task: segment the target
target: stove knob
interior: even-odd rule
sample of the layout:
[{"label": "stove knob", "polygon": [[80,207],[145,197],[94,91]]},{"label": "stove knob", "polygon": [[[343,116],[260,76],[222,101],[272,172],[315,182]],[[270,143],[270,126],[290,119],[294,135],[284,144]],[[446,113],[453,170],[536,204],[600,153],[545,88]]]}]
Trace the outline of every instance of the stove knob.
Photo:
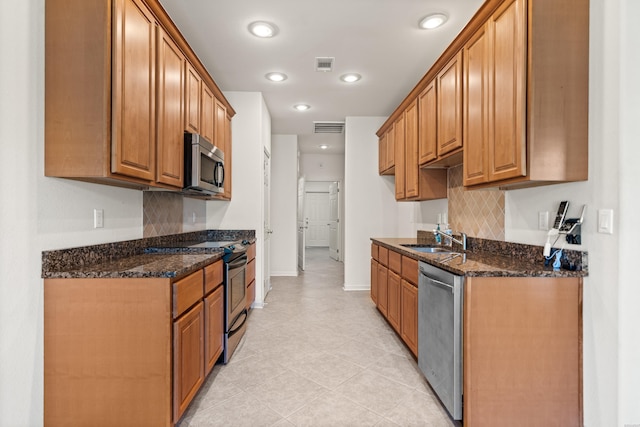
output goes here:
[{"label": "stove knob", "polygon": [[235,246],[234,245],[230,245],[229,248],[231,251],[235,250]]},{"label": "stove knob", "polygon": [[248,245],[250,244],[248,240],[244,239],[246,240],[242,240],[242,245]]}]

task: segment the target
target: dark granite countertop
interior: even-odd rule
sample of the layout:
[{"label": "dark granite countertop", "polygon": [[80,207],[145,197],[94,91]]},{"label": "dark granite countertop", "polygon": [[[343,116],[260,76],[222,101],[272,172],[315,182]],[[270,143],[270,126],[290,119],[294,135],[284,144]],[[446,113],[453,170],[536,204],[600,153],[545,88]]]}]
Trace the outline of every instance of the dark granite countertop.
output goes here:
[{"label": "dark granite countertop", "polygon": [[218,259],[222,258],[223,253],[219,251],[211,254],[159,254],[153,253],[136,255],[111,261],[60,271],[54,271],[43,273],[43,278],[172,278],[181,277],[202,268]]},{"label": "dark granite countertop", "polygon": [[[393,250],[411,258],[431,264],[455,274],[470,277],[582,277],[589,275],[585,264],[580,263],[577,270],[570,270],[566,269],[554,270],[551,265],[545,267],[542,255],[542,249],[534,246],[495,242],[498,247],[494,250],[485,242],[474,242],[478,248],[463,252],[460,247],[453,246],[454,253],[421,253],[403,245],[427,245],[433,243],[417,238],[370,238],[375,243]],[[586,252],[583,256],[586,260]]]},{"label": "dark granite countertop", "polygon": [[[183,247],[186,242],[246,240],[255,243],[255,230],[205,230],[203,231],[117,242],[74,248],[46,251],[42,252],[42,278],[181,278],[223,257],[223,250],[219,248],[193,248]],[[153,250],[153,248],[164,248],[161,250]]]}]

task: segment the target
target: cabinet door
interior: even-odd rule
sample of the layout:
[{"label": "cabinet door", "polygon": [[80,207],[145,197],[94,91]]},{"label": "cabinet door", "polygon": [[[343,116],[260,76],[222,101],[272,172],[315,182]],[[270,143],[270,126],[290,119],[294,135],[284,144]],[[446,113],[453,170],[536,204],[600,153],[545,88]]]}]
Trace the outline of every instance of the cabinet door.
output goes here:
[{"label": "cabinet door", "polygon": [[387,289],[388,269],[381,264],[378,264],[378,278],[377,282],[378,286],[377,301],[377,308],[386,318],[387,314],[388,298]]},{"label": "cabinet door", "polygon": [[418,321],[417,317],[418,309],[418,291],[416,287],[406,280],[402,279],[401,288],[401,319],[400,334],[402,338],[414,355],[417,356],[418,348],[417,344],[418,334]]},{"label": "cabinet door", "polygon": [[489,181],[496,181],[526,175],[526,138],[525,134],[526,128],[525,110],[526,106],[526,59],[527,55],[526,32],[526,0],[510,0],[503,3],[490,18],[488,22],[488,30],[491,35],[490,93],[491,97],[490,103],[489,158]]},{"label": "cabinet door", "polygon": [[377,304],[378,294],[378,263],[373,258],[371,261],[371,280],[370,293],[372,301]]},{"label": "cabinet door", "polygon": [[460,51],[443,69],[437,76],[437,126],[438,156],[442,156],[447,153],[462,147],[463,143],[462,138],[462,52]]},{"label": "cabinet door", "polygon": [[388,301],[387,318],[394,329],[398,332],[400,332],[400,297],[401,279],[399,275],[392,271],[388,271]]},{"label": "cabinet door", "polygon": [[219,286],[218,288],[206,297],[204,301],[205,307],[205,376],[211,371],[223,350],[224,326],[224,311],[223,286]]},{"label": "cabinet door", "polygon": [[187,61],[186,66],[185,80],[186,78],[185,95],[185,123],[184,127],[186,131],[194,133],[200,133],[201,105],[201,89],[202,79],[196,70]]},{"label": "cabinet door", "polygon": [[212,92],[204,82],[201,85],[201,117],[200,124],[201,128],[200,131],[202,136],[207,140],[216,146],[214,130],[215,116],[214,110],[215,98]]},{"label": "cabinet door", "polygon": [[180,188],[183,186],[184,151],[183,138],[184,108],[184,82],[185,58],[181,51],[165,31],[158,28],[158,79],[157,104],[158,112],[157,135],[157,172],[156,181]]},{"label": "cabinet door", "polygon": [[463,47],[463,85],[464,89],[463,130],[465,145],[463,156],[463,177],[465,186],[483,183],[488,180],[488,174],[487,163],[488,159],[489,117],[489,36],[485,25],[479,29]]},{"label": "cabinet door", "polygon": [[386,165],[385,169],[388,170],[395,167],[395,133],[394,128],[392,125],[386,133],[387,137],[387,148],[386,161]]},{"label": "cabinet door", "polygon": [[405,117],[405,198],[414,198],[419,196],[419,176],[418,153],[418,104],[416,99],[405,111],[404,115]]},{"label": "cabinet door", "polygon": [[113,85],[112,111],[111,172],[150,181],[155,180],[156,126],[155,80],[156,74],[156,23],[152,14],[140,0],[119,0],[114,3]]},{"label": "cabinet door", "polygon": [[394,158],[395,164],[395,192],[396,200],[401,200],[405,198],[405,124],[404,115],[401,115],[394,124],[394,138],[395,154]]},{"label": "cabinet door", "polygon": [[420,95],[418,100],[419,104],[419,130],[418,134],[419,140],[419,165],[437,159],[437,108],[436,87],[435,80],[432,80]]},{"label": "cabinet door", "polygon": [[182,415],[204,381],[204,328],[203,303],[200,302],[174,322],[174,420],[178,420]]},{"label": "cabinet door", "polygon": [[386,169],[387,163],[387,132],[379,138],[379,174],[383,174]]}]

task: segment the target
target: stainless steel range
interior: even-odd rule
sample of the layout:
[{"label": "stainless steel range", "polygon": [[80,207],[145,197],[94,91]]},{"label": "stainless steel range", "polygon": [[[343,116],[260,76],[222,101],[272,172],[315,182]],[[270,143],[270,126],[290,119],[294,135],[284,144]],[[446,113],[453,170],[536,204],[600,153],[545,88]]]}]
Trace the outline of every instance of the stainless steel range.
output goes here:
[{"label": "stainless steel range", "polygon": [[227,244],[222,246],[224,253],[223,259],[225,266],[224,274],[225,312],[225,328],[223,362],[228,363],[246,330],[246,324],[248,313],[245,303],[246,299],[246,286],[245,279],[247,260],[247,255],[248,241],[240,242],[221,242]]}]

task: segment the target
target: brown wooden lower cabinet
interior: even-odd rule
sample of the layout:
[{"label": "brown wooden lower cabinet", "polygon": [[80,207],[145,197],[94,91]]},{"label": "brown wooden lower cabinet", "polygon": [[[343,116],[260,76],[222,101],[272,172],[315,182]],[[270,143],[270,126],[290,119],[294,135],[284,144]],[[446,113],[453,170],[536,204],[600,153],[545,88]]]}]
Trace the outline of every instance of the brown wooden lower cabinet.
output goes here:
[{"label": "brown wooden lower cabinet", "polygon": [[464,426],[582,426],[582,278],[513,277],[509,278],[467,277],[465,283],[465,295],[463,329]]},{"label": "brown wooden lower cabinet", "polygon": [[382,264],[378,264],[377,276],[377,283],[378,287],[377,294],[377,302],[376,304],[378,309],[385,317],[387,316],[388,298],[388,269],[384,266]]},{"label": "brown wooden lower cabinet", "polygon": [[417,356],[417,312],[418,308],[417,291],[418,261],[404,256],[396,252],[372,243],[372,255],[384,255],[381,259],[388,263],[389,269],[375,259],[371,259],[371,297],[378,309],[389,322],[415,356]]},{"label": "brown wooden lower cabinet", "polygon": [[414,355],[417,357],[418,351],[417,341],[418,339],[418,321],[417,317],[418,311],[418,287],[402,278],[400,291],[401,295],[400,299],[401,303],[401,325],[400,334],[402,338]]},{"label": "brown wooden lower cabinet", "polygon": [[388,275],[388,285],[387,289],[388,301],[387,319],[394,329],[399,333],[400,331],[401,312],[400,295],[401,277],[393,271],[389,270]]},{"label": "brown wooden lower cabinet", "polygon": [[204,381],[204,316],[203,303],[200,302],[176,321],[174,323],[174,420],[178,420],[182,415]]},{"label": "brown wooden lower cabinet", "polygon": [[204,334],[205,338],[205,360],[206,362],[205,375],[209,374],[223,351],[224,333],[224,287],[220,285],[217,289],[205,297],[205,330]]},{"label": "brown wooden lower cabinet", "polygon": [[[520,277],[466,277],[464,287],[463,336],[463,363],[464,425],[473,427],[528,426],[534,427],[551,425],[575,427],[583,426],[582,389],[582,278]],[[397,269],[397,253],[384,247],[385,258],[388,262],[388,268],[372,259],[371,266],[372,299],[380,312],[389,322],[416,357],[418,352],[418,261],[402,255],[400,276],[390,268]]]},{"label": "brown wooden lower cabinet", "polygon": [[248,311],[255,300],[256,288],[256,282],[255,278],[256,274],[256,262],[255,258],[256,248],[256,244],[254,243],[249,246],[247,252],[247,256],[249,261],[246,268],[245,279],[246,290],[245,299],[245,307]]},{"label": "brown wooden lower cabinet", "polygon": [[377,274],[378,268],[378,262],[373,259],[371,261],[371,280],[370,293],[372,301],[377,304],[378,294],[378,272]]},{"label": "brown wooden lower cabinet", "polygon": [[51,426],[131,425],[169,427],[175,424],[193,398],[222,351],[223,325],[223,311],[222,262],[216,262],[179,280],[163,278],[44,279],[44,425]]}]

